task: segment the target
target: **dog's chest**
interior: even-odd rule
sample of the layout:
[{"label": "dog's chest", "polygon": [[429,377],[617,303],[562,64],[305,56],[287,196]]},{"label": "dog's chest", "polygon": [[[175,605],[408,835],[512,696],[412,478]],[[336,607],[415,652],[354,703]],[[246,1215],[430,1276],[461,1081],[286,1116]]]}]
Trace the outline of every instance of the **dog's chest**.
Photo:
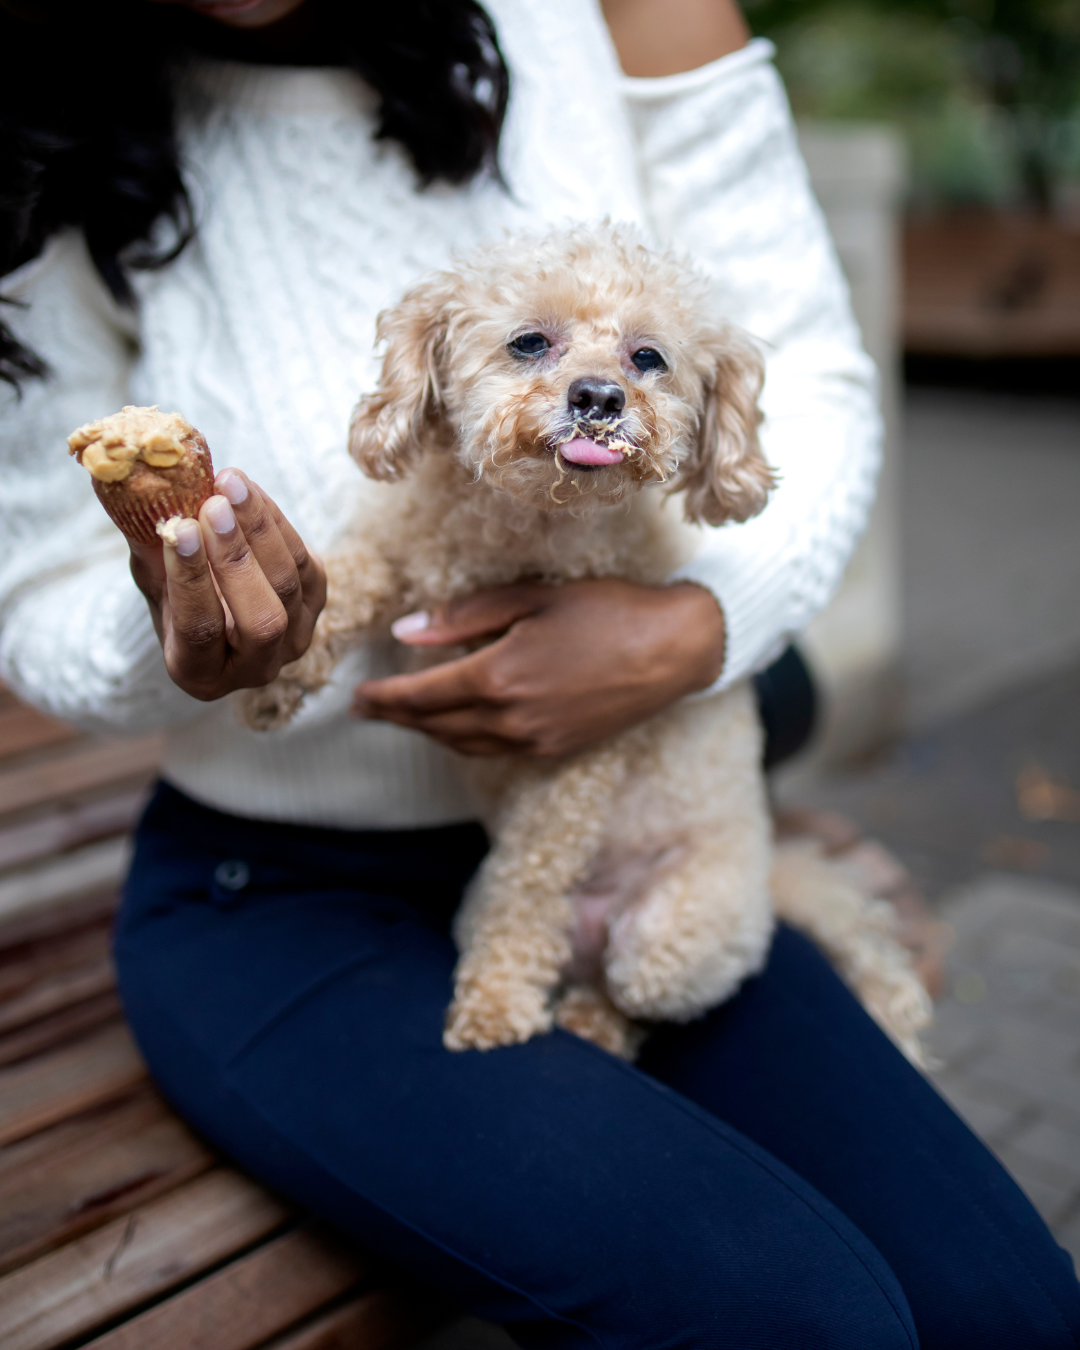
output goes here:
[{"label": "dog's chest", "polygon": [[657,491],[644,491],[625,503],[581,513],[537,511],[479,483],[451,484],[417,477],[397,502],[396,520],[383,519],[387,554],[401,577],[407,603],[437,603],[486,588],[528,579],[551,583],[593,577],[617,576],[645,584],[659,584],[697,551],[701,533],[683,521],[680,507]]}]

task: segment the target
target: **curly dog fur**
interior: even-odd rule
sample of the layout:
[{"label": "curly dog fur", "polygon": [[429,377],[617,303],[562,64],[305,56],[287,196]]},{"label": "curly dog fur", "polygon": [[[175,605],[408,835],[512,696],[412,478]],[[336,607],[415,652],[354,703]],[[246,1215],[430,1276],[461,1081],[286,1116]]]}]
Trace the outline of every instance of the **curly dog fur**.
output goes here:
[{"label": "curly dog fur", "polygon": [[[329,598],[310,650],[267,687],[244,696],[243,716],[260,730],[283,725],[354,644],[406,613],[524,578],[549,582],[608,575],[658,585],[695,552],[695,522],[745,521],[764,507],[774,479],[757,441],[762,361],[748,338],[716,319],[708,285],[677,258],[649,250],[633,232],[604,226],[508,240],[422,281],[379,319],[385,352],[379,389],[359,402],[351,427],[350,450],[366,474],[388,484],[328,564]],[[471,763],[495,843],[459,911],[455,932],[460,954],[443,1040],[453,1050],[513,1044],[561,1024],[618,1054],[633,1056],[643,1020],[692,1018],[730,995],[765,962],[776,911],[817,937],[878,1018],[913,1057],[927,1003],[905,957],[884,928],[881,913],[816,858],[774,854],[761,765],[761,734],[750,688],[745,682],[721,693],[682,702],[626,733],[556,764],[511,758]]]}]

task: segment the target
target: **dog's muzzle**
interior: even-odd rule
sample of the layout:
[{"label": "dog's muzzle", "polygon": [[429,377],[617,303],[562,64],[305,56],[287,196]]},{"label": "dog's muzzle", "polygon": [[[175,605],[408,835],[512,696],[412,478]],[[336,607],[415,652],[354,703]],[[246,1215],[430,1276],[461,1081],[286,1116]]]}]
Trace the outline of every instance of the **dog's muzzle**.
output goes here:
[{"label": "dog's muzzle", "polygon": [[563,461],[579,466],[591,468],[617,464],[623,462],[625,445],[616,441],[618,420],[625,406],[626,394],[619,384],[596,377],[581,377],[569,386],[567,398],[569,411],[574,418],[574,436],[558,446]]}]

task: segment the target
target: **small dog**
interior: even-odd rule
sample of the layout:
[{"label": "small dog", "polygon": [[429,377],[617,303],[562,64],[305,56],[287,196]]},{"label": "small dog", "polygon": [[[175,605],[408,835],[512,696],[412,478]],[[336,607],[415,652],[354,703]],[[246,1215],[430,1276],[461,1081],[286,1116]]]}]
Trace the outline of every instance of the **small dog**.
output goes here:
[{"label": "small dog", "polygon": [[[743,522],[764,508],[775,479],[757,440],[762,362],[750,340],[715,317],[708,284],[677,259],[652,251],[631,231],[608,226],[509,239],[419,283],[378,321],[385,352],[379,389],[359,402],[351,425],[350,450],[367,476],[395,485],[351,529],[345,545],[328,563],[328,601],[310,650],[268,686],[243,697],[247,724],[262,729],[283,725],[351,647],[405,613],[527,578],[555,584],[577,578],[615,576],[656,586],[695,553],[695,523]],[[590,750],[552,764],[513,757],[470,763],[495,843],[456,917],[460,957],[443,1039],[451,1050],[509,1045],[561,1025],[624,1057],[634,1055],[641,1021],[690,1019],[728,997],[766,960],[776,908],[818,937],[893,1036],[913,1055],[927,1000],[878,909],[831,874],[822,860],[788,857],[775,864],[761,762],[761,735],[751,688],[745,681],[719,694],[690,698]]]}]

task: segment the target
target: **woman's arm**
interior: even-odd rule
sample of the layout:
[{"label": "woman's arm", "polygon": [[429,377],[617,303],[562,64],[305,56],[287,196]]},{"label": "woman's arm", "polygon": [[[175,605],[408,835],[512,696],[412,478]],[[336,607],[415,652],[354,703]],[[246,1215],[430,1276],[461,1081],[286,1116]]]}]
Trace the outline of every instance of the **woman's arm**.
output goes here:
[{"label": "woman's arm", "polygon": [[124,541],[100,508],[84,470],[67,454],[66,436],[76,425],[111,412],[128,401],[128,379],[134,355],[133,328],[127,316],[116,307],[92,265],[81,234],[71,229],[54,236],[37,259],[0,281],[0,293],[17,303],[5,307],[5,318],[17,335],[49,363],[45,379],[26,379],[20,392],[0,386],[0,673],[22,697],[61,718],[91,730],[141,730],[189,716],[193,705],[167,678],[146,606],[131,580]]},{"label": "woman's arm", "polygon": [[765,454],[778,471],[779,485],[761,515],[742,525],[704,531],[699,557],[676,575],[710,588],[724,611],[727,637],[723,684],[762,668],[821,609],[834,589],[866,520],[879,461],[881,434],[874,366],[863,350],[836,253],[808,181],[785,93],[771,62],[772,45],[759,39],[732,55],[690,72],[662,79],[623,79],[623,89],[636,134],[641,179],[657,238],[687,255],[714,279],[719,311],[761,341],[766,364],[761,439]]},{"label": "woman's arm", "polygon": [[750,35],[743,15],[733,0],[601,0],[603,11],[624,72],[632,77],[660,77],[695,69],[744,46]]},{"label": "woman's arm", "polygon": [[21,392],[0,389],[0,672],[21,696],[65,720],[92,730],[136,731],[190,718],[202,700],[220,697],[234,688],[264,684],[306,647],[326,592],[321,566],[305,549],[272,502],[235,470],[218,475],[219,494],[203,507],[201,524],[182,527],[179,548],[133,546],[132,555],[96,500],[86,473],[67,454],[66,435],[73,427],[125,404],[133,349],[133,324],[113,303],[90,262],[81,236],[73,231],[54,237],[40,258],[4,281],[2,293],[20,304],[8,318],[18,336],[50,362],[47,379],[27,380]]}]

